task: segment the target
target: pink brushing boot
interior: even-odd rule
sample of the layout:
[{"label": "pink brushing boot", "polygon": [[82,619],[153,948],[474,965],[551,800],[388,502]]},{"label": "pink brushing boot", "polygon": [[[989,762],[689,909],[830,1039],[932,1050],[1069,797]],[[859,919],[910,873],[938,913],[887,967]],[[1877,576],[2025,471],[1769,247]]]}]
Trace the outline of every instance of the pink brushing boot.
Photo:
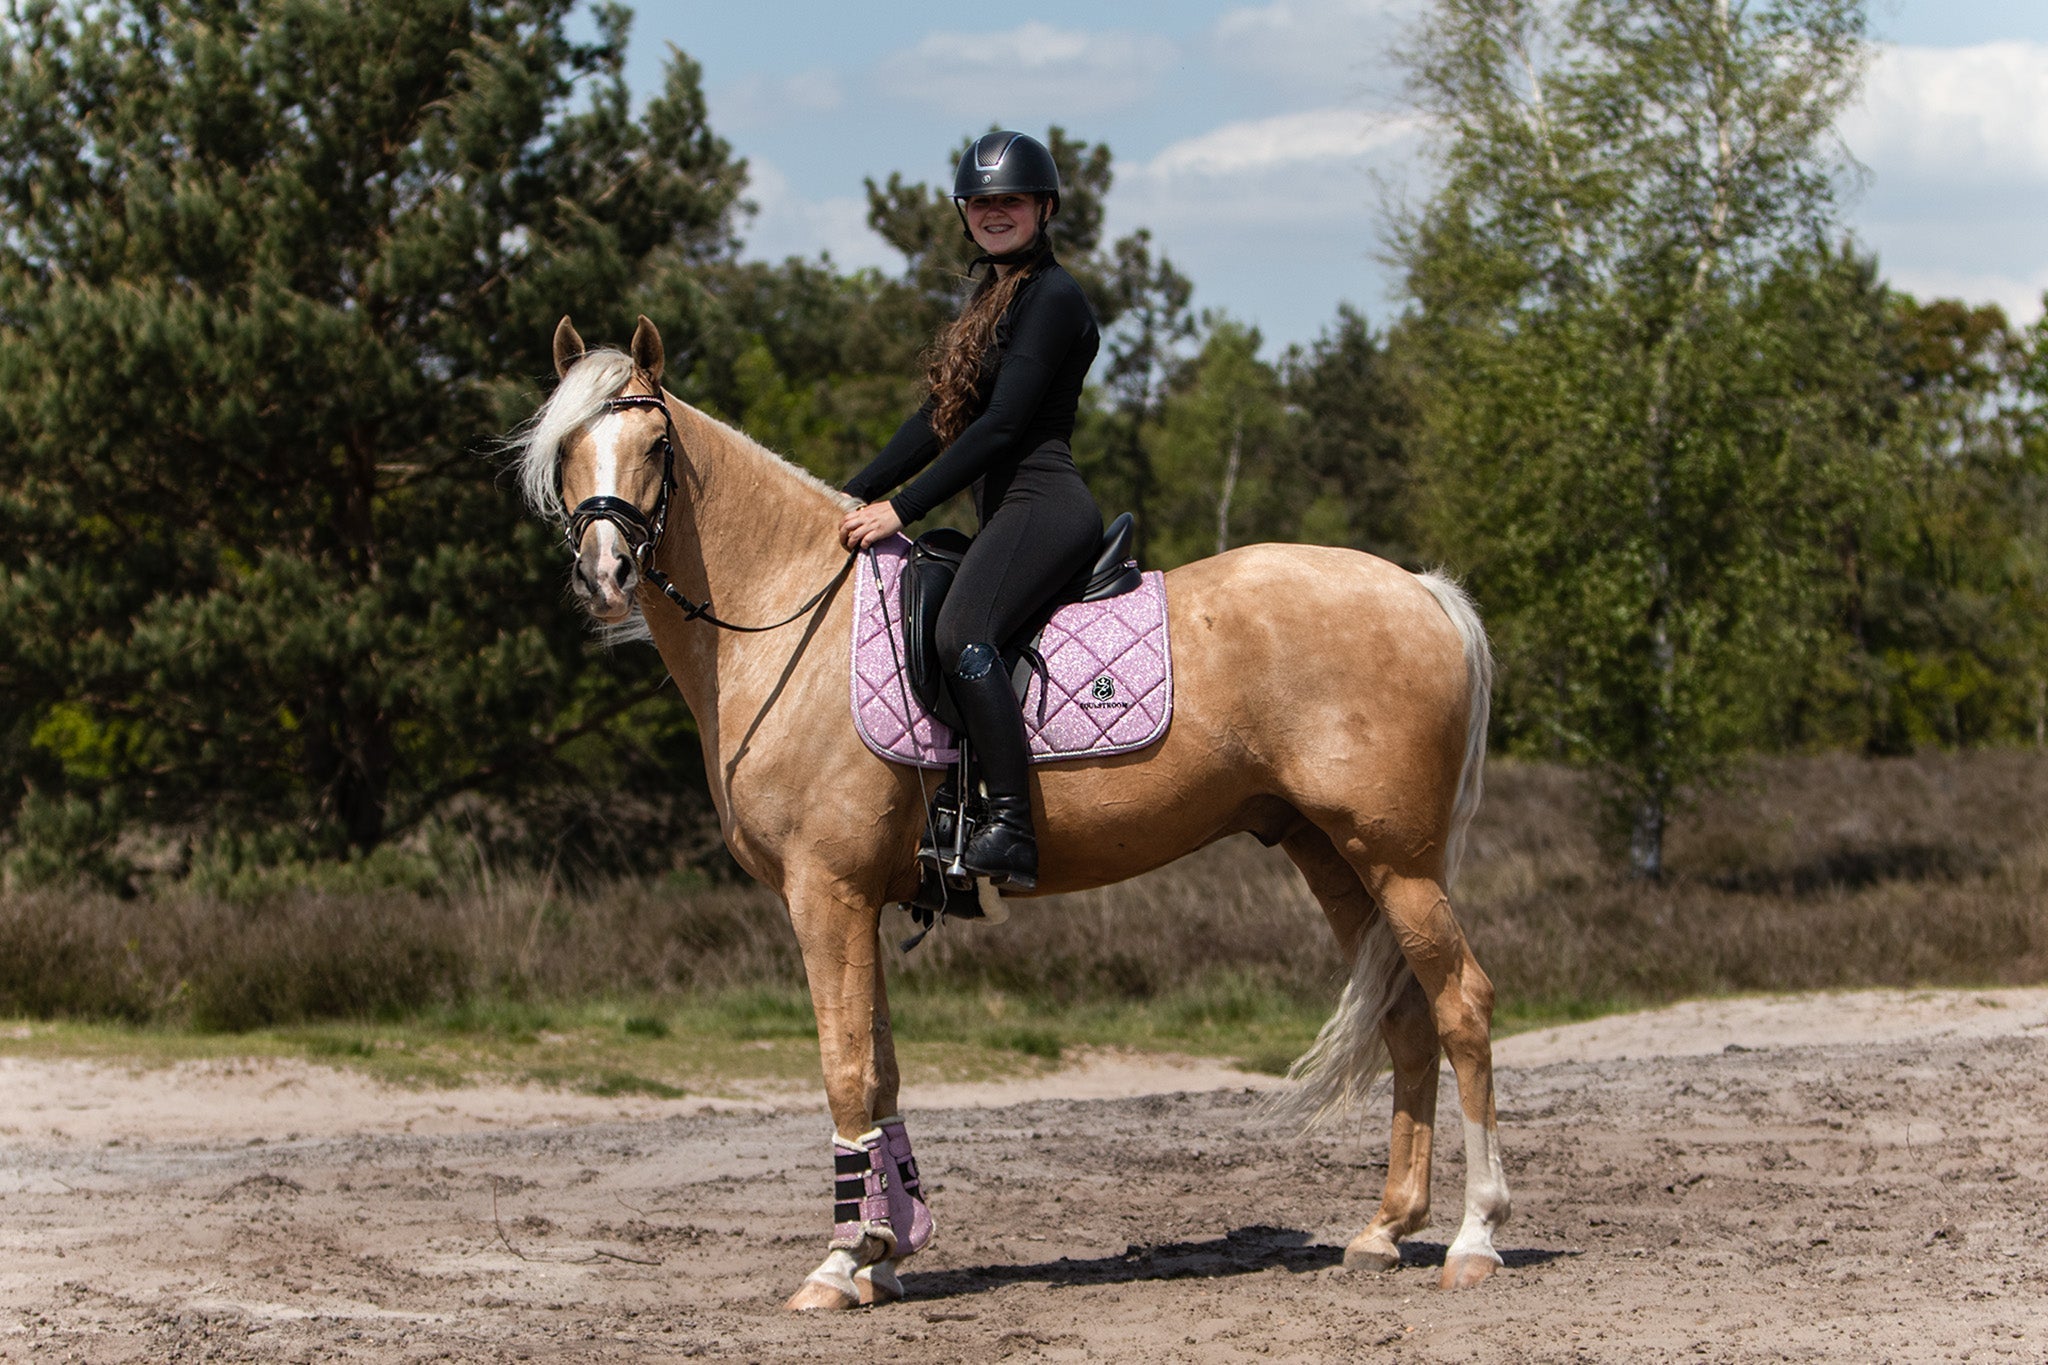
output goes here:
[{"label": "pink brushing boot", "polygon": [[899,1240],[895,1256],[899,1260],[923,1249],[930,1241],[937,1225],[923,1196],[917,1168],[904,1122],[899,1116],[881,1120],[878,1130],[894,1170],[894,1178],[888,1185],[890,1220]]}]

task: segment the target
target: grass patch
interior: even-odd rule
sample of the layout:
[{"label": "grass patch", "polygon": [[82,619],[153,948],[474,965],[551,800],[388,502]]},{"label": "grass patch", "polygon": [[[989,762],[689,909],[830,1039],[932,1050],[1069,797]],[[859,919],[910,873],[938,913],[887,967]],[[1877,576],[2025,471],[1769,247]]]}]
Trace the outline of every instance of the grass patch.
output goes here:
[{"label": "grass patch", "polygon": [[375,1055],[376,1046],[374,1041],[358,1037],[316,1035],[306,1040],[305,1046],[308,1055],[315,1057],[367,1059]]},{"label": "grass patch", "polygon": [[991,1032],[985,1036],[986,1042],[1001,1048],[1055,1063],[1061,1060],[1065,1050],[1065,1042],[1058,1032],[1047,1029],[1024,1028]]},{"label": "grass patch", "polygon": [[[335,1021],[229,1034],[130,1024],[33,1021],[0,1022],[0,1055],[74,1057],[155,1066],[225,1057],[296,1058],[350,1070],[389,1083],[423,1088],[480,1083],[537,1084],[601,1095],[737,1095],[762,1086],[802,1088],[818,1085],[820,1070],[813,1023],[803,993],[754,988],[629,1006],[609,1001],[539,1007],[527,1002],[477,1003],[392,1022]],[[1063,1007],[994,989],[933,982],[905,992],[893,1002],[899,1059],[905,1072],[923,1081],[981,1081],[1044,1073],[1080,1050],[1109,1049],[1223,1056],[1255,1051],[1291,1062],[1320,1028],[1322,1011],[1271,992],[1256,1002],[1243,981],[1141,1001],[1097,1001]]]},{"label": "grass patch", "polygon": [[667,1099],[683,1098],[688,1092],[685,1088],[660,1080],[617,1069],[604,1069],[591,1073],[545,1067],[528,1073],[528,1080],[601,1097],[637,1095]]},{"label": "grass patch", "polygon": [[1257,1049],[1232,1060],[1242,1070],[1273,1076],[1285,1076],[1305,1048],[1297,1048],[1269,1046]]}]

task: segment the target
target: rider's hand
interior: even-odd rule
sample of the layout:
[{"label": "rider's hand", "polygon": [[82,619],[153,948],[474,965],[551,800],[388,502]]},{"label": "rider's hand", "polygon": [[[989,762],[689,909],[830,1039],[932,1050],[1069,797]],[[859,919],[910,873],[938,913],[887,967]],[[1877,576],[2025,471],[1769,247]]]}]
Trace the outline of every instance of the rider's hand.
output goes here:
[{"label": "rider's hand", "polygon": [[841,544],[848,550],[862,549],[902,530],[903,523],[888,500],[864,505],[848,513],[842,521],[839,533]]}]

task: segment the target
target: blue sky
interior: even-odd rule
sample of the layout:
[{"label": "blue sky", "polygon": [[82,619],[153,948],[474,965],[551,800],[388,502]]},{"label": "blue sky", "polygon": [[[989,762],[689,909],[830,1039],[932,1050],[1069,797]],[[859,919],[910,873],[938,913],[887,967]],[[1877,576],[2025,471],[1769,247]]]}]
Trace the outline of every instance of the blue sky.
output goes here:
[{"label": "blue sky", "polygon": [[[642,94],[655,88],[668,43],[702,63],[714,128],[749,159],[758,214],[745,233],[750,257],[829,254],[843,266],[902,264],[864,225],[863,177],[892,173],[943,183],[951,147],[994,122],[1038,133],[1051,123],[1111,147],[1118,176],[1107,207],[1111,235],[1144,225],[1196,284],[1196,303],[1257,324],[1273,346],[1315,338],[1348,300],[1380,323],[1395,307],[1387,268],[1376,259],[1386,202],[1415,181],[1416,132],[1402,117],[1398,75],[1384,59],[1419,0],[1040,0],[1027,8],[903,3],[873,7],[805,0],[748,6],[685,0],[639,8],[628,80]],[[1996,301],[2027,322],[2038,316],[2048,275],[2048,4],[2032,0],[1872,0],[1872,29],[1880,42],[1861,103],[1843,123],[1844,141],[1868,172],[1846,218],[1895,284],[1919,295]]]}]

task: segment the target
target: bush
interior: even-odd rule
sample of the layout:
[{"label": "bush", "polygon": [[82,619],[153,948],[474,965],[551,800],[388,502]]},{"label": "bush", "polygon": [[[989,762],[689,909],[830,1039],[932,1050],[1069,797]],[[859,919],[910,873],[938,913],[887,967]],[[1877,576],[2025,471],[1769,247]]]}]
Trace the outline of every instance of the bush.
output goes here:
[{"label": "bush", "polygon": [[[1595,802],[1578,775],[1546,765],[1496,764],[1454,902],[1507,1018],[1558,1018],[1706,993],[1888,985],[2024,983],[2048,979],[2048,755],[2011,751],[1879,760],[1832,756],[1758,763],[1734,789],[1706,798],[1672,836],[1666,880],[1638,883],[1600,853]],[[801,966],[783,906],[762,888],[657,878],[564,892],[550,878],[496,874],[469,849],[453,844],[349,863],[192,879],[175,891],[125,898],[103,890],[16,890],[0,897],[0,1013],[243,1029],[323,1018],[370,1019],[421,1013],[485,1026],[544,1017],[545,1001],[717,997],[741,1035],[791,1038],[812,1032]],[[892,911],[882,921],[901,1026],[948,1016],[947,997],[1010,1001],[1004,1045],[1042,1054],[1052,1036],[1023,1016],[1150,999],[1191,1027],[1239,1028],[1279,1008],[1334,1003],[1343,969],[1320,911],[1283,855],[1238,838],[1115,888],[1019,904],[1009,925],[948,924],[907,957],[893,948],[912,926]],[[634,1014],[621,1027],[656,1037],[659,1012]]]}]

